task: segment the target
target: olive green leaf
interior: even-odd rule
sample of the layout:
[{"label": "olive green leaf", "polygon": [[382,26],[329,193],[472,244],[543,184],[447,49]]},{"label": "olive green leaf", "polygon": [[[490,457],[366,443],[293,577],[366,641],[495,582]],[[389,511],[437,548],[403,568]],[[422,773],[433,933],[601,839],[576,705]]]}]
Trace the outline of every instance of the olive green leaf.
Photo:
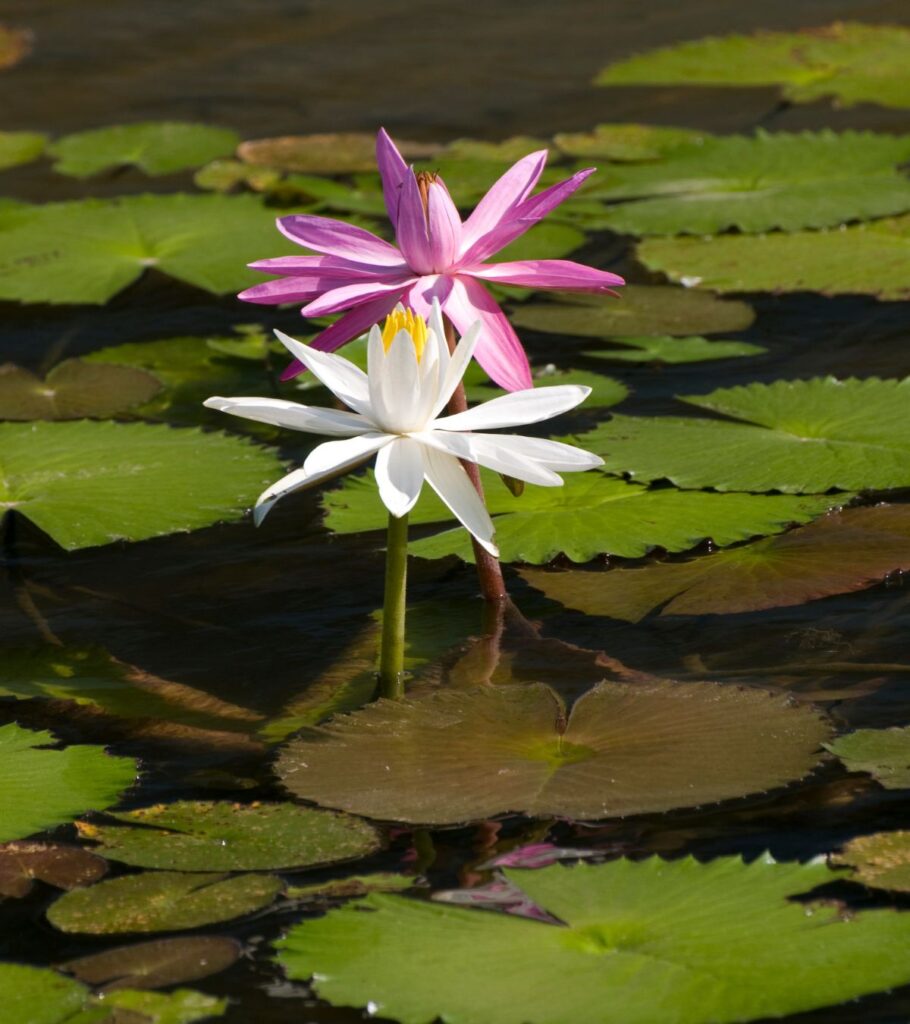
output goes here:
[{"label": "olive green leaf", "polygon": [[856,880],[870,887],[902,892],[910,892],[910,831],[893,831],[876,833],[858,837],[849,841],[833,859],[836,864],[854,868]]},{"label": "olive green leaf", "polygon": [[861,729],[840,737],[825,746],[843,761],[848,770],[858,772],[869,772],[883,786],[890,789],[910,788],[910,726],[885,729]]},{"label": "olive green leaf", "polygon": [[618,337],[609,339],[611,343],[623,347],[602,349],[584,352],[585,357],[606,361],[678,364],[716,360],[762,354],[768,350],[761,346],[749,343],[730,340],[709,340],[700,336],[674,337],[667,335],[634,337]]},{"label": "olive green leaf", "polygon": [[[32,162],[42,155],[46,146],[47,138],[43,134],[31,132],[8,132],[0,131],[0,170]],[[2,51],[2,28],[0,28],[0,51]]]},{"label": "olive green leaf", "polygon": [[[567,155],[584,158],[603,158],[617,162],[634,162],[658,160],[668,156],[682,148],[700,146],[713,137],[710,133],[691,129],[629,123],[609,123],[596,125],[590,132],[572,133],[561,133],[554,136],[554,144]],[[605,172],[601,172],[601,181]]]}]

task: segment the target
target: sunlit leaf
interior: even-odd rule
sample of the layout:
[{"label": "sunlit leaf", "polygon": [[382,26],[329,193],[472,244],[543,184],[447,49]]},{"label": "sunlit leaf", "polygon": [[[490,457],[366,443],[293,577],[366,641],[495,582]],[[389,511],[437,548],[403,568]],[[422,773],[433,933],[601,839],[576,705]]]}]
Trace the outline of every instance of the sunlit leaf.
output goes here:
[{"label": "sunlit leaf", "polygon": [[763,692],[705,683],[652,682],[632,684],[604,683],[585,693],[568,714],[553,690],[541,684],[433,691],[426,696],[398,701],[382,700],[301,734],[287,745],[276,767],[286,786],[299,798],[381,819],[424,824],[458,823],[510,812],[581,819],[616,817],[716,801],[781,785],[809,773],[817,759],[816,751],[829,728],[815,710]]},{"label": "sunlit leaf", "polygon": [[550,573],[540,570],[522,570],[523,578],[555,600],[588,614],[636,622],[658,607],[661,615],[692,615],[733,613],[796,605],[824,597],[863,589],[876,585],[892,572],[910,569],[910,506],[879,505],[830,515],[785,534],[685,562],[659,563],[638,569],[617,569],[607,572],[570,572]]},{"label": "sunlit leaf", "polygon": [[9,963],[0,963],[0,997],[6,1024],[68,1024],[84,1007],[89,997],[89,991],[80,983],[48,969]]},{"label": "sunlit leaf", "polygon": [[0,24],[0,70],[12,67],[25,57],[31,50],[31,34],[27,29],[15,28]]},{"label": "sunlit leaf", "polygon": [[902,892],[910,892],[910,831],[893,831],[876,833],[855,838],[846,843],[839,854],[834,859],[836,864],[854,868],[854,879],[870,887]]},{"label": "sunlit leaf", "polygon": [[137,766],[133,758],[109,756],[101,747],[81,745],[51,750],[59,742],[51,733],[26,730],[14,723],[0,726],[0,841],[19,839],[69,821],[91,809],[102,809],[116,802],[120,794],[136,780]]},{"label": "sunlit leaf", "polygon": [[[376,165],[375,149],[376,137],[369,133],[347,132],[266,138],[242,142],[237,151],[242,160],[249,163],[273,167],[283,170],[325,174],[345,174],[360,171],[375,171]],[[431,156],[439,150],[439,146],[395,139],[404,157],[410,160]]]},{"label": "sunlit leaf", "polygon": [[[0,170],[31,162],[41,156],[44,151],[47,139],[43,134],[31,132],[8,132],[0,131]],[[0,51],[2,51],[2,28],[0,28]],[[2,66],[2,56],[0,56],[0,66]]]},{"label": "sunlit leaf", "polygon": [[910,77],[907,73],[907,61],[910,50],[910,29],[896,25],[873,25],[839,22],[822,28],[810,28],[797,32],[757,32],[751,36],[737,35],[705,38],[656,50],[607,66],[594,81],[599,85],[675,84],[717,86],[741,86],[782,85],[784,98],[796,102],[811,102],[830,95],[843,107],[865,102],[900,108],[910,107]]},{"label": "sunlit leaf", "polygon": [[652,362],[670,364],[681,364],[755,355],[767,352],[765,348],[754,344],[730,340],[719,340],[713,341],[697,336],[675,338],[669,335],[610,338],[611,342],[623,347],[584,352],[585,357],[608,361],[631,362]]},{"label": "sunlit leaf", "polygon": [[665,157],[683,147],[697,146],[714,137],[709,133],[691,129],[640,124],[608,123],[598,125],[589,132],[573,133],[561,133],[554,136],[554,142],[561,150],[571,156],[603,158],[618,162],[632,162],[656,160]]},{"label": "sunlit leaf", "polygon": [[281,473],[282,465],[275,454],[236,437],[191,429],[174,430],[162,425],[81,421],[69,423],[0,424],[0,510],[13,510],[29,519],[63,547],[70,550],[124,539],[135,540],[203,527],[222,520],[239,518],[263,489]]},{"label": "sunlit leaf", "polygon": [[0,896],[13,897],[24,897],[31,891],[36,880],[67,890],[97,881],[107,873],[107,864],[103,859],[80,847],[58,844],[19,841],[3,844],[0,848]]},{"label": "sunlit leaf", "polygon": [[144,1024],[193,1024],[198,1021],[208,1021],[225,1013],[228,1007],[228,1000],[217,998],[194,990],[180,989],[165,994],[161,993],[123,989],[103,994],[89,1005],[102,1007],[109,1012],[98,1018],[92,1017],[91,1022],[78,1019],[71,1024],[94,1024],[97,1018],[98,1024],[130,1024],[134,1021]]},{"label": "sunlit leaf", "polygon": [[251,913],[270,905],[283,887],[277,876],[258,874],[229,875],[209,873],[185,873],[157,871],[122,876],[67,893],[53,902],[47,912],[48,920],[60,931],[94,934],[140,933],[183,930],[225,921]]},{"label": "sunlit leaf", "polygon": [[871,773],[876,780],[888,789],[899,789],[910,788],[910,726],[886,729],[862,729],[840,737],[825,746],[841,759],[850,771]]},{"label": "sunlit leaf", "polygon": [[494,258],[489,259],[491,263],[532,259],[554,259],[566,257],[585,242],[585,235],[575,227],[554,221],[546,221],[536,225],[496,253]]}]

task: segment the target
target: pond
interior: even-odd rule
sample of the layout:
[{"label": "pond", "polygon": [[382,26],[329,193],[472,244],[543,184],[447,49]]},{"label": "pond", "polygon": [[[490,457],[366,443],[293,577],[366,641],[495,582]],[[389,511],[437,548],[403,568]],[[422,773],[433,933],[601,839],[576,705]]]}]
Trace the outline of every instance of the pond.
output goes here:
[{"label": "pond", "polygon": [[[902,574],[910,568],[910,205],[906,12],[895,2],[651,3],[635,11],[612,1],[465,5],[272,0],[199,5],[7,0],[0,21],[0,501],[4,568],[0,623],[0,994],[17,1024],[448,1020],[471,1024],[787,1020],[831,1024],[905,1020],[910,1013],[909,893],[910,609]],[[463,215],[519,157],[549,147],[544,187],[595,164],[599,171],[501,258],[571,260],[625,277],[616,298],[493,285],[529,356],[535,386],[589,386],[584,405],[519,432],[567,441],[602,456],[605,467],[517,495],[483,471],[511,602],[482,601],[469,538],[428,490],[411,514],[405,700],[373,702],[382,618],[386,519],[369,470],[280,500],[257,530],[248,512],[260,492],[313,451],[319,439],[202,407],[209,395],[266,395],[333,409],[333,396],[309,375],[281,381],[288,357],[272,330],[308,341],[331,321],[301,319],[297,304],[244,304],[235,294],[267,279],[244,264],[302,252],[273,228],[275,215],[335,216],[391,239],[371,139],[383,125],[420,169],[441,173]],[[471,404],[501,395],[475,363],[464,378]],[[656,55],[656,49],[737,32],[742,40]],[[339,353],[364,363],[363,342]]]}]

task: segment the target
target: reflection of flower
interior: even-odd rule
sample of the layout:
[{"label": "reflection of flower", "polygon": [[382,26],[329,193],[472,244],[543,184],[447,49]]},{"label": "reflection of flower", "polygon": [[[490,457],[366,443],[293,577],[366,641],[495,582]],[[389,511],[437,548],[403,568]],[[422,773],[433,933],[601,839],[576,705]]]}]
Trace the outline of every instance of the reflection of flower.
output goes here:
[{"label": "reflection of flower", "polygon": [[[484,262],[528,230],[573,193],[594,170],[584,170],[538,194],[530,195],[545,166],[547,151],[534,152],[518,161],[491,187],[464,224],[441,178],[409,169],[384,129],[377,137],[377,157],[388,214],[396,232],[397,248],[354,224],[312,215],[294,215],[278,218],[278,227],[288,238],[322,255],[266,259],[250,265],[254,268],[283,276],[243,291],[241,299],[268,304],[304,301],[303,314],[311,317],[349,311],[312,341],[315,348],[330,352],[362,333],[392,310],[400,301],[426,319],[433,297],[462,335],[478,319],[484,324],[474,355],[490,377],[507,391],[532,387],[529,364],[515,332],[482,281],[545,289],[600,292],[624,283],[622,277],[565,260],[529,260],[495,263]],[[285,378],[295,376],[304,367],[296,360],[285,373]]]},{"label": "reflection of flower", "polygon": [[471,461],[524,481],[551,487],[563,484],[556,471],[582,471],[603,463],[598,456],[559,442],[530,437],[471,432],[543,421],[575,407],[591,392],[589,388],[571,385],[533,389],[500,396],[460,414],[439,417],[473,355],[481,325],[473,324],[450,356],[446,342],[439,303],[434,299],[429,328],[423,319],[399,308],[389,316],[383,330],[375,325],[369,333],[367,374],[341,356],[317,351],[279,332],[279,338],[352,412],[310,407],[279,399],[210,397],[204,405],[251,419],[341,439],[321,444],[306,457],[303,467],[290,473],[260,495],[256,507],[257,524],[280,497],[360,465],[376,454],[375,472],[381,499],[394,517],[405,516],[416,503],[425,478],[456,517],[489,552],[496,554],[493,523],[458,459]]}]

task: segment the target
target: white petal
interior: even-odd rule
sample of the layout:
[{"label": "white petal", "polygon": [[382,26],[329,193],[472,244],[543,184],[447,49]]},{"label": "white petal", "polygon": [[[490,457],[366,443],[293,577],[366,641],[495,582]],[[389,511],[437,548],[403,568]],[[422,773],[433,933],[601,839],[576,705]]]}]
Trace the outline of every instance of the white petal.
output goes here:
[{"label": "white petal", "polygon": [[513,392],[491,400],[464,412],[438,420],[433,424],[434,428],[453,430],[479,430],[509,427],[537,422],[551,418],[580,404],[590,394],[591,388],[575,385],[535,388]]},{"label": "white petal", "polygon": [[422,445],[422,453],[426,479],[453,514],[489,553],[498,558],[499,551],[492,540],[495,530],[489,515],[462,466],[454,457]]},{"label": "white petal", "polygon": [[450,358],[439,392],[432,415],[435,418],[445,408],[457,386],[461,381],[475,350],[481,328],[481,321],[476,321],[461,338]]},{"label": "white petal", "polygon": [[[604,460],[599,456],[584,449],[556,441],[521,435],[490,435],[491,441],[494,437],[507,451],[534,461],[547,468],[558,472],[577,471],[585,471],[603,465]],[[482,435],[470,435],[476,437]]]},{"label": "white petal", "polygon": [[367,345],[368,384],[370,396],[371,415],[377,424],[385,424],[389,421],[391,412],[386,406],[382,384],[386,355],[380,327],[374,325],[369,334]]},{"label": "white petal", "polygon": [[409,438],[400,437],[379,451],[375,467],[375,473],[381,499],[391,514],[399,518],[410,512],[420,495],[424,478],[424,468],[420,445]]},{"label": "white petal", "polygon": [[420,386],[416,350],[411,335],[406,331],[399,331],[386,353],[378,379],[378,386],[382,391],[383,418],[379,418],[377,410],[377,421],[384,431],[399,433],[420,429],[423,425],[418,416],[420,401]]},{"label": "white petal", "polygon": [[428,431],[413,436],[427,446],[476,463],[498,472],[541,486],[561,486],[564,482],[550,467],[526,456],[519,447],[503,443],[520,439],[506,435],[467,434],[441,431]]},{"label": "white petal", "polygon": [[307,406],[285,400],[253,397],[227,397],[213,396],[203,403],[206,407],[220,410],[239,417],[271,424],[290,429],[338,437],[352,437],[375,429],[372,423],[355,413],[330,409]]},{"label": "white petal", "polygon": [[429,329],[435,334],[437,339],[441,342],[446,352],[448,351],[448,346],[445,337],[445,324],[442,315],[441,307],[438,299],[435,295],[432,300],[432,305],[428,325]]},{"label": "white petal", "polygon": [[367,375],[359,368],[345,358],[307,346],[276,329],[275,335],[295,357],[305,364],[310,371],[346,405],[365,416],[370,417],[370,395]]}]

